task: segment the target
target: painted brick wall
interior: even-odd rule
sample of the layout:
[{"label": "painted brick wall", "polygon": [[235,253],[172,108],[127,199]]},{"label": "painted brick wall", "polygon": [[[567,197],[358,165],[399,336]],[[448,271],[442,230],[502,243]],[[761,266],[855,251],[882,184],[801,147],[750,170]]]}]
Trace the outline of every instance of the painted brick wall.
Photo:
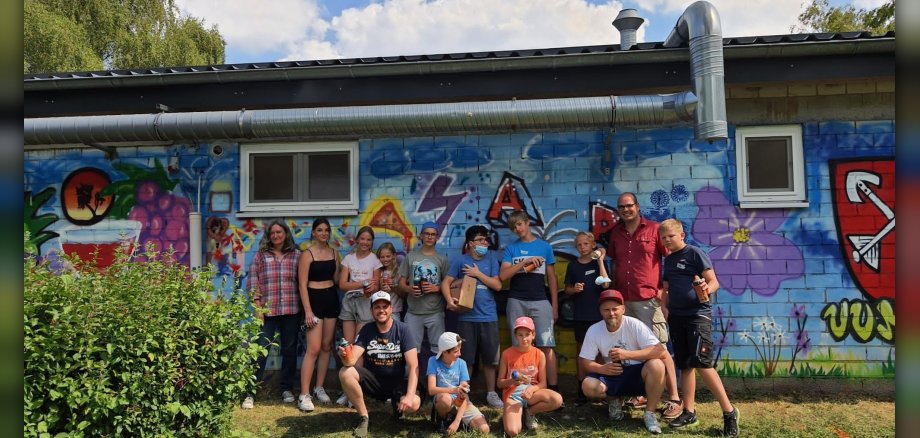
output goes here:
[{"label": "painted brick wall", "polygon": [[[561,277],[568,259],[576,254],[572,240],[579,230],[602,231],[620,192],[636,192],[644,216],[658,221],[675,216],[685,224],[688,241],[709,251],[723,287],[714,297],[716,339],[720,373],[752,377],[797,375],[891,377],[894,372],[894,298],[893,229],[880,240],[877,269],[853,258],[854,244],[848,236],[875,234],[888,223],[879,206],[864,196],[855,202],[846,197],[847,175],[877,175],[880,181],[867,187],[894,212],[894,177],[895,123],[891,120],[837,120],[803,123],[809,207],[794,209],[742,210],[738,208],[734,140],[711,143],[693,140],[693,130],[688,127],[600,131],[371,139],[360,141],[360,216],[331,218],[335,244],[343,254],[350,250],[356,230],[379,214],[396,213],[411,230],[430,219],[446,226],[437,248],[450,256],[457,254],[467,226],[487,222],[497,229],[502,245],[513,239],[503,224],[503,212],[521,206],[537,221],[536,232],[551,242],[560,259],[557,271]],[[43,257],[57,264],[65,229],[93,227],[75,216],[105,222],[130,220],[134,209],[146,209],[147,219],[141,221],[139,243],[149,239],[165,247],[182,245],[182,221],[157,204],[101,203],[91,215],[82,203],[62,197],[80,184],[64,185],[67,180],[99,185],[116,184],[124,197],[141,197],[145,182],[156,181],[158,196],[168,195],[163,202],[195,209],[201,180],[201,208],[211,234],[204,237],[208,260],[218,266],[223,280],[245,273],[262,232],[263,220],[239,217],[239,145],[224,143],[225,152],[220,158],[208,154],[208,145],[118,148],[119,158],[111,161],[94,149],[26,151],[24,171],[27,215],[53,214],[57,220],[44,229],[32,229]],[[574,341],[569,328],[558,327],[561,372],[574,372]],[[289,217],[298,244],[307,245],[312,217]],[[375,244],[391,240],[401,252],[418,243],[380,229]],[[171,158],[178,157],[178,169],[167,169]],[[158,225],[148,218],[155,216],[165,221]],[[785,93],[808,93],[787,87]],[[38,222],[27,217],[26,226]]]}]

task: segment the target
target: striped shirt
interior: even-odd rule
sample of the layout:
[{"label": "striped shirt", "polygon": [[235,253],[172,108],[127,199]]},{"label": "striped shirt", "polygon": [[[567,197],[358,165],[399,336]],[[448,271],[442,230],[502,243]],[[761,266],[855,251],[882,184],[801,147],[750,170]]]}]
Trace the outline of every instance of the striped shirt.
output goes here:
[{"label": "striped shirt", "polygon": [[300,251],[295,248],[292,252],[284,253],[280,259],[270,250],[257,252],[250,268],[249,290],[252,295],[256,287],[261,293],[263,302],[267,309],[267,316],[291,315],[299,313],[301,305],[297,282],[297,273]]}]

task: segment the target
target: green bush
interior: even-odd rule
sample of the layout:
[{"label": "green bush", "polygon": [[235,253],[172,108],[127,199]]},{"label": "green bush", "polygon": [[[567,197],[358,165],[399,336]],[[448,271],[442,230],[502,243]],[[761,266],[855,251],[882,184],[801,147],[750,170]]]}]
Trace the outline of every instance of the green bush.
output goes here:
[{"label": "green bush", "polygon": [[228,299],[213,299],[210,269],[191,275],[186,267],[173,262],[170,254],[149,254],[145,263],[130,262],[124,255],[102,272],[89,263],[73,262],[74,269],[55,274],[47,263],[38,263],[29,255],[24,262],[24,430],[26,436],[171,436],[207,436],[228,435],[232,411],[254,378],[254,360],[266,351],[255,343],[260,322],[252,317],[245,295],[239,290]]}]

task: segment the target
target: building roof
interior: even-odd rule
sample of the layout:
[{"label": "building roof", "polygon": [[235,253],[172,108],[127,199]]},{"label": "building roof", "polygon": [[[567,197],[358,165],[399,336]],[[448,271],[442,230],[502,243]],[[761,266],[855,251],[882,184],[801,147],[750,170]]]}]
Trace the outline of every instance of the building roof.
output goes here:
[{"label": "building roof", "polygon": [[[279,107],[296,107],[449,100],[486,100],[502,98],[612,94],[629,90],[664,90],[679,86],[684,89],[689,80],[688,51],[684,48],[665,47],[662,42],[646,42],[621,52],[618,44],[537,49],[279,62],[251,63],[24,75],[26,118],[63,115],[156,112],[155,104],[164,104],[179,111]],[[826,76],[871,77],[894,76],[894,31],[876,37],[867,32],[797,34],[723,38],[727,83],[785,80],[816,80]],[[796,67],[791,69],[777,61],[797,57]],[[93,102],[87,102],[85,93],[92,93]]]}]

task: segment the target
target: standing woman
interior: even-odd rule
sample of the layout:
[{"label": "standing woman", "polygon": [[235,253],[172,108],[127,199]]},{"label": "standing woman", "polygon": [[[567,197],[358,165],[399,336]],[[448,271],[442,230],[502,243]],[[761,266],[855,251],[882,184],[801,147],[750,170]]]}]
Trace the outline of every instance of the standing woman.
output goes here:
[{"label": "standing woman", "polygon": [[[296,370],[296,343],[301,320],[297,281],[297,270],[300,252],[296,247],[289,227],[280,220],[273,220],[269,225],[260,243],[250,268],[248,286],[255,305],[266,308],[258,344],[267,348],[276,334],[280,332],[281,362],[281,380],[282,398],[284,403],[292,403],[295,399],[292,392]],[[263,356],[258,360],[257,383],[263,382],[267,357]],[[244,409],[252,409],[255,388],[252,388],[240,407]]]},{"label": "standing woman", "polygon": [[314,411],[314,406],[310,391],[312,375],[316,368],[316,386],[312,393],[320,403],[330,403],[331,401],[323,386],[328,369],[336,321],[340,311],[340,304],[335,280],[339,265],[338,254],[329,244],[331,233],[331,226],[326,218],[321,217],[315,219],[312,225],[312,244],[300,257],[298,272],[300,297],[305,311],[306,339],[307,351],[301,367],[301,392],[298,404],[298,408],[306,412]]},{"label": "standing woman", "polygon": [[405,298],[399,295],[396,285],[399,285],[399,275],[398,270],[399,264],[395,247],[391,242],[385,242],[377,248],[376,254],[382,265],[380,269],[380,289],[391,294],[392,317],[402,322],[404,316]]}]

